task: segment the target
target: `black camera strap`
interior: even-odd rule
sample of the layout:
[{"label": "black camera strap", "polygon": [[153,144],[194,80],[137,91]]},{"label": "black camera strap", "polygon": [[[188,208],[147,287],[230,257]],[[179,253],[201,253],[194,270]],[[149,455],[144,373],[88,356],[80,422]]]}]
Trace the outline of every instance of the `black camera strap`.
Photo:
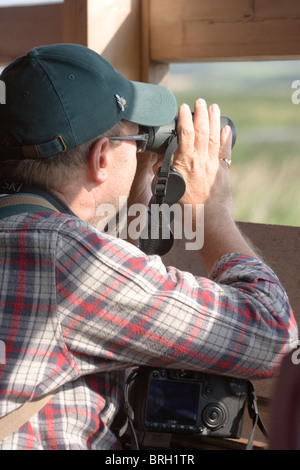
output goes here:
[{"label": "black camera strap", "polygon": [[[185,189],[185,184],[182,177],[172,169],[172,163],[173,157],[178,145],[177,135],[172,134],[168,141],[167,147],[157,179],[153,193],[153,196],[149,202],[148,219],[148,225],[140,239],[140,247],[143,252],[149,255],[154,254],[164,255],[172,248],[174,239],[172,231],[169,225],[170,221],[168,216],[165,220],[163,210],[159,210],[158,218],[157,220],[153,217],[154,213],[153,206],[157,205],[162,208],[165,203],[170,206],[179,200],[183,194],[181,189],[176,187],[176,193],[173,188],[169,187],[171,179],[169,178],[176,173],[176,177],[182,180],[182,184],[180,186]],[[176,195],[175,202],[174,197],[168,197],[168,188],[169,188],[169,194],[175,192]],[[169,231],[169,236],[164,238],[163,233],[165,233],[167,226]]]},{"label": "black camera strap", "polygon": [[130,386],[133,380],[137,377],[138,373],[138,369],[134,369],[128,377],[125,384],[124,395],[124,409],[125,421],[124,425],[120,428],[119,433],[120,438],[125,435],[125,434],[129,426],[131,437],[131,450],[139,450],[139,445],[135,429],[134,428],[134,412],[130,402],[129,396]]},{"label": "black camera strap", "polygon": [[257,397],[254,390],[253,384],[249,381],[248,382],[248,411],[250,418],[251,418],[253,423],[253,427],[246,448],[246,450],[252,450],[253,448],[253,443],[255,430],[257,425],[265,437],[267,439],[268,439],[268,435],[265,427],[259,414],[257,399]]},{"label": "black camera strap", "polygon": [[154,192],[155,202],[160,205],[164,203],[164,200],[167,193],[169,178],[173,157],[178,145],[178,140],[176,135],[171,135],[170,140],[169,138],[168,144],[162,163],[162,165],[159,172],[157,181]]}]

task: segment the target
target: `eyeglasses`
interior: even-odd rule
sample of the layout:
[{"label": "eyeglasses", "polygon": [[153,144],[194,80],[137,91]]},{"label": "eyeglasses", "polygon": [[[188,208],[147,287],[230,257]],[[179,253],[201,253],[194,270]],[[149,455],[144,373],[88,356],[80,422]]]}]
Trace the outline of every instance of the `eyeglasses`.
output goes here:
[{"label": "eyeglasses", "polygon": [[120,136],[116,137],[109,137],[109,139],[115,141],[120,140],[135,141],[137,146],[137,151],[138,153],[145,152],[148,142],[149,138],[149,134],[139,134],[137,135]]}]

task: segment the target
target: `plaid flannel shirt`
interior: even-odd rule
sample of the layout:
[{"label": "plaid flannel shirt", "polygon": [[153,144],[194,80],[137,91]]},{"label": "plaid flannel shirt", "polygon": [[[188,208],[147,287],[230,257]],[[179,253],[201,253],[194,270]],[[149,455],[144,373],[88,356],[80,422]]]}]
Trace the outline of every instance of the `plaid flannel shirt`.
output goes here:
[{"label": "plaid flannel shirt", "polygon": [[125,370],[135,365],[145,365],[192,369],[251,378],[263,378],[276,374],[283,355],[297,339],[297,327],[286,295],[277,277],[265,264],[257,259],[230,253],[218,260],[209,278],[196,277],[171,267],[165,267],[158,256],[147,257],[137,248],[124,241],[99,232],[75,217],[47,212],[13,215],[0,221],[0,303],[0,339],[6,345],[6,365],[0,365],[0,417],[14,410],[26,401],[58,389],[52,400],[23,426],[0,443],[0,449],[119,449],[118,439],[110,430],[111,422],[122,401]]}]

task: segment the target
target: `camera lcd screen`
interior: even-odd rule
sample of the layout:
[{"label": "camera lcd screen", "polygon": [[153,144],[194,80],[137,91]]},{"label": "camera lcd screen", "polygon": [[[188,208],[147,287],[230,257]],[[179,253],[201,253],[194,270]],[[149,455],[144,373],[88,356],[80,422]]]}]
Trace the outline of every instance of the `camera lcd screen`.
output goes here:
[{"label": "camera lcd screen", "polygon": [[200,385],[196,383],[185,383],[173,381],[158,380],[152,379],[149,384],[146,418],[149,422],[173,424],[196,425],[199,397],[200,389]]}]

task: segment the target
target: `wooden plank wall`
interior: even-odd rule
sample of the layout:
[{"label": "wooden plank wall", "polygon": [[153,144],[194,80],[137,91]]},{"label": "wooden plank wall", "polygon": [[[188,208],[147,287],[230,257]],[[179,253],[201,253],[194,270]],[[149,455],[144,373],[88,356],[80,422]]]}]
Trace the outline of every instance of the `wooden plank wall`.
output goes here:
[{"label": "wooden plank wall", "polygon": [[209,1],[201,0],[196,1],[192,0],[150,0],[150,54],[152,60],[166,62],[212,60],[236,60],[256,58],[262,59],[281,58],[300,56],[300,2],[296,0],[218,0]]},{"label": "wooden plank wall", "polygon": [[[142,56],[148,72],[148,54],[142,54],[142,43],[141,38],[143,29],[141,25],[141,0],[65,0],[64,3],[22,7],[0,8],[0,64],[5,64],[24,54],[33,47],[54,43],[67,42],[81,44],[91,48],[101,54],[115,66],[127,79],[142,80]],[[166,71],[167,66],[160,66]]]},{"label": "wooden plank wall", "polygon": [[63,42],[63,4],[51,4],[46,5],[0,8],[0,64],[5,64],[24,54],[33,47],[40,45]]},{"label": "wooden plank wall", "polygon": [[75,42],[91,47],[113,63],[128,78],[159,83],[167,79],[167,63],[179,61],[236,60],[293,58],[300,57],[300,2],[296,0],[218,0],[208,1],[202,0],[125,0],[65,0],[63,4],[52,4],[39,6],[0,8],[0,63],[8,62],[37,45],[59,42]]}]

